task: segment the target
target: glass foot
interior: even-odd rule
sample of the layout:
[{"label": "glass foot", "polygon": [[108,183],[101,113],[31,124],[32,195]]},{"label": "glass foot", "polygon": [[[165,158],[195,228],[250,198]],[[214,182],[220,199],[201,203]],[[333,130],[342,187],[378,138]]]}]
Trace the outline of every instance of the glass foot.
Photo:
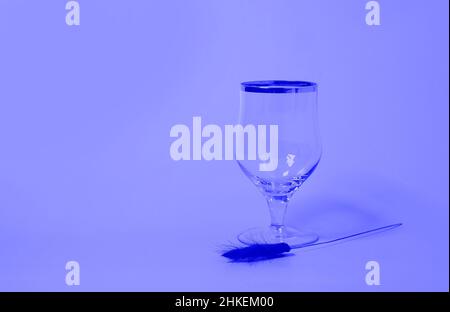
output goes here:
[{"label": "glass foot", "polygon": [[247,245],[258,244],[266,244],[287,243],[291,248],[295,248],[311,244],[317,241],[319,237],[313,233],[307,233],[296,230],[296,229],[284,226],[268,226],[270,227],[255,228],[249,229],[245,231],[238,235],[238,240],[243,243]]}]

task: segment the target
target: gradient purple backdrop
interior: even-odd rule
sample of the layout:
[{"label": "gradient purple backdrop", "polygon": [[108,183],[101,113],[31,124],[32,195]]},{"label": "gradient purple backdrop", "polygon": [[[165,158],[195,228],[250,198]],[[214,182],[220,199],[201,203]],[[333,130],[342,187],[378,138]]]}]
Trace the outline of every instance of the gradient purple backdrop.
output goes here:
[{"label": "gradient purple backdrop", "polygon": [[[0,290],[113,291],[430,291],[448,291],[449,261],[449,143],[448,1],[381,1],[381,26],[370,27],[365,24],[365,0],[339,1],[257,1],[253,0],[201,1],[131,1],[81,0],[81,26],[69,28],[65,23],[65,1],[0,0]],[[263,197],[232,161],[173,161],[169,154],[171,125],[181,123],[190,124],[194,115],[202,116],[204,123],[226,124],[237,122],[240,81],[265,79],[298,79],[318,82],[320,122],[324,151],[319,167],[293,198],[288,211],[287,224],[319,232],[323,239],[401,220],[405,226],[394,231],[333,246],[295,252],[297,256],[256,264],[229,264],[217,254],[222,244],[235,241],[235,234],[249,227],[268,224],[269,214]],[[81,286],[69,287],[65,284],[65,262],[76,259],[81,265]],[[371,259],[380,262],[382,286],[365,285],[365,263]]]}]

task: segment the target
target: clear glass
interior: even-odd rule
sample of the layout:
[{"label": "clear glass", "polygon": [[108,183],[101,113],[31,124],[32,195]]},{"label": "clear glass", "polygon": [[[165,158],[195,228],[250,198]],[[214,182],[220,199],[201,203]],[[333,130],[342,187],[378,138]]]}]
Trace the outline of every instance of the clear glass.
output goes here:
[{"label": "clear glass", "polygon": [[260,165],[263,161],[259,158],[250,161],[247,156],[242,160],[238,160],[239,166],[249,179],[253,182],[266,198],[270,210],[271,224],[267,227],[250,229],[240,234],[237,239],[246,244],[287,242],[291,247],[297,247],[317,241],[319,237],[313,233],[305,233],[293,228],[285,226],[284,219],[288,203],[293,195],[312,173],[318,164],[322,153],[318,124],[317,83],[298,81],[254,81],[241,83],[241,93],[239,123],[243,126],[250,125],[266,125],[266,147],[270,146],[269,137],[269,125],[278,125],[278,164],[275,170],[269,171],[262,171]]}]

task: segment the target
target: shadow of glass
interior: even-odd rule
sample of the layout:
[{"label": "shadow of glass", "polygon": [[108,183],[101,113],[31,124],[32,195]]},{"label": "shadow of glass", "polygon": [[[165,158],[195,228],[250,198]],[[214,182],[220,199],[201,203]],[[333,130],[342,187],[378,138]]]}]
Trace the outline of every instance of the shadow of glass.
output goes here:
[{"label": "shadow of glass", "polygon": [[317,233],[322,241],[348,235],[398,222],[406,222],[407,208],[417,205],[418,200],[409,190],[400,184],[379,177],[348,174],[346,178],[338,181],[328,181],[330,192],[326,191],[327,187],[322,187],[322,196],[314,195],[302,196],[300,188],[299,194],[293,195],[301,197],[290,202],[286,218],[286,224],[303,231],[309,231]]}]

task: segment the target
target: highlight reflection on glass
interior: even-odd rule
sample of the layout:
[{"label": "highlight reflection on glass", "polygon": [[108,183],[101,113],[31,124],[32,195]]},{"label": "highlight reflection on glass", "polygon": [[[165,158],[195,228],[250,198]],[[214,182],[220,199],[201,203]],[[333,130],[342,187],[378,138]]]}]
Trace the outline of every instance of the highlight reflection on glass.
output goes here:
[{"label": "highlight reflection on glass", "polygon": [[[238,236],[239,240],[245,244],[285,242],[294,247],[316,242],[319,236],[311,233],[304,233],[284,225],[284,218],[289,200],[295,192],[312,173],[318,164],[321,156],[321,145],[318,125],[317,94],[317,84],[312,82],[296,81],[255,81],[241,83],[241,97],[239,123],[243,125],[278,125],[278,165],[274,171],[261,171],[261,160],[238,160],[238,164],[243,171],[258,188],[266,198],[269,207],[271,218],[271,225],[265,228],[256,228],[245,231]],[[270,146],[268,134],[266,146]]]}]

